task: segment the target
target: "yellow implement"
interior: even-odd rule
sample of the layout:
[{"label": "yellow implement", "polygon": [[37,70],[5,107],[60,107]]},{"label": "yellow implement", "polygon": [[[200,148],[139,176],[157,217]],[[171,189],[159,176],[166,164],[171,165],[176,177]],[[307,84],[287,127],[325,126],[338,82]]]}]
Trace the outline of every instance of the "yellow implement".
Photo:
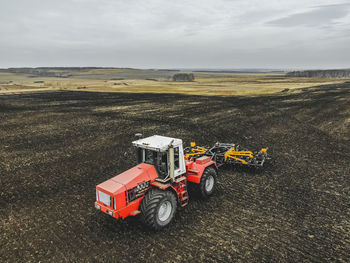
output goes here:
[{"label": "yellow implement", "polygon": [[267,148],[263,148],[258,152],[254,152],[243,149],[238,145],[234,144],[221,143],[217,142],[212,148],[198,146],[193,142],[191,142],[191,146],[185,149],[185,156],[189,159],[194,158],[198,158],[204,155],[210,156],[212,160],[215,160],[218,166],[225,164],[239,164],[247,166],[256,167],[262,167],[266,159],[267,155]]},{"label": "yellow implement", "polygon": [[185,151],[185,155],[187,158],[194,157],[199,157],[205,155],[205,154],[208,150],[207,148],[199,146],[195,146],[197,145],[193,142],[191,142],[191,146],[189,151],[186,154],[186,148]]}]

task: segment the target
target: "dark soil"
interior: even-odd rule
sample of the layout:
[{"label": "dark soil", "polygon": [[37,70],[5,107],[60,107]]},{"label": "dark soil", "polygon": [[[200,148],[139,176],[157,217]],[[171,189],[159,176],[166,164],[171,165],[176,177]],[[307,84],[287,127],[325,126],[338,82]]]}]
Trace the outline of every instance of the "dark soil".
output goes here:
[{"label": "dark soil", "polygon": [[[98,93],[82,92],[58,92],[0,96],[0,180],[1,185],[0,208],[0,258],[2,262],[57,261],[171,262],[292,261],[329,261],[350,262],[350,83],[345,84],[310,88],[298,93],[291,92],[259,97],[211,97],[178,95]],[[131,145],[136,131],[148,136],[156,134],[182,138],[187,145],[193,139],[199,144],[212,144],[216,141],[238,143],[253,150],[267,145],[271,158],[261,172],[222,168],[216,194],[208,200],[202,200],[196,195],[191,195],[189,205],[179,210],[171,226],[163,231],[154,233],[148,230],[134,217],[120,222],[94,209],[95,185],[135,165],[134,150]]]}]

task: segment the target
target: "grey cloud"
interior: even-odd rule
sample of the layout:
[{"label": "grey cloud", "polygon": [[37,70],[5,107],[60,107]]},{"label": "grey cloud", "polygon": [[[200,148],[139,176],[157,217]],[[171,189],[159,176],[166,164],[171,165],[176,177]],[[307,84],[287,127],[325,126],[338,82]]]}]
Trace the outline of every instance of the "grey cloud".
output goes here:
[{"label": "grey cloud", "polygon": [[339,4],[337,5],[328,5],[315,7],[311,11],[294,14],[278,19],[270,21],[266,24],[270,25],[284,27],[303,26],[318,27],[322,25],[326,25],[334,22],[334,20],[345,17],[349,14],[350,4]]},{"label": "grey cloud", "polygon": [[[36,0],[1,0],[0,11],[0,67],[29,66],[100,66],[162,68],[186,67],[215,68],[272,67],[293,67],[299,66],[323,67],[348,64],[350,60],[348,49],[350,45],[348,26],[350,18],[347,14],[350,5],[335,5],[327,6],[331,0],[308,0],[308,6],[304,0],[283,1],[273,0],[261,0],[253,2],[242,0],[182,0],[172,1],[150,0],[48,0],[44,1]],[[332,24],[340,19],[342,23]],[[277,13],[281,18],[276,18]],[[289,14],[294,11],[294,15]]]}]

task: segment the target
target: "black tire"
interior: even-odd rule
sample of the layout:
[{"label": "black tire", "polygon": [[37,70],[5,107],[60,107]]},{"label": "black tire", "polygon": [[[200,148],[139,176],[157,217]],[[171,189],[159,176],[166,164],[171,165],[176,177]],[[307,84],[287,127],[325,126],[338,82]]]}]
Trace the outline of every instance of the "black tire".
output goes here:
[{"label": "black tire", "polygon": [[[207,167],[203,173],[199,186],[199,190],[201,195],[203,198],[207,198],[213,194],[215,192],[217,180],[217,172],[215,168],[211,166],[209,167]],[[210,187],[207,186],[210,186],[206,183],[210,182],[208,180],[212,181],[211,182]]]},{"label": "black tire", "polygon": [[[170,191],[164,191],[157,189],[151,189],[146,195],[146,197],[142,200],[141,207],[141,219],[144,224],[150,228],[154,230],[159,230],[169,225],[175,215],[177,206],[177,201],[176,197],[174,193]],[[163,210],[164,205],[167,207],[165,211],[168,211],[168,206],[171,205],[171,210],[169,216],[161,218],[161,209]]]}]

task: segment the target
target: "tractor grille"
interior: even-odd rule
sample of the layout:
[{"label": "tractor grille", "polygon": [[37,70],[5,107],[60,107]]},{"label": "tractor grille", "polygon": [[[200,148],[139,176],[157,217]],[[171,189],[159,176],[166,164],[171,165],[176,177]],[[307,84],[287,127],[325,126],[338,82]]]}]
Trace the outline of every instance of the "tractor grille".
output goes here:
[{"label": "tractor grille", "polygon": [[101,191],[98,191],[99,195],[99,201],[103,203],[107,206],[111,206],[111,196]]}]

